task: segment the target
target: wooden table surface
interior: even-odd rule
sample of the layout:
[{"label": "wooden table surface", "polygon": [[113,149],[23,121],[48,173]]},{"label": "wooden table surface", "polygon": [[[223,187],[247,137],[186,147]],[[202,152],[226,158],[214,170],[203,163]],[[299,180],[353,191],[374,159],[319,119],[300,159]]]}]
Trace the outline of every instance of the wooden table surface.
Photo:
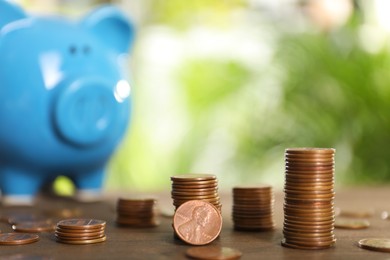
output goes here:
[{"label": "wooden table surface", "polygon": [[[110,195],[103,202],[84,204],[67,199],[57,198],[45,198],[39,199],[35,207],[23,209],[29,211],[40,211],[65,208],[72,209],[78,208],[84,217],[102,219],[107,221],[106,233],[107,241],[99,244],[83,245],[72,245],[56,243],[52,233],[40,233],[41,240],[33,244],[13,246],[0,246],[0,259],[111,259],[186,259],[185,252],[190,246],[174,238],[171,226],[171,217],[159,217],[161,224],[154,228],[128,228],[118,227],[115,223],[115,203],[118,196]],[[242,259],[366,259],[390,259],[390,253],[377,252],[361,249],[356,244],[359,239],[374,237],[390,238],[390,221],[381,219],[381,213],[390,209],[390,187],[371,187],[369,188],[353,188],[336,190],[335,206],[346,210],[374,210],[374,215],[370,217],[371,227],[363,230],[350,230],[336,229],[335,234],[337,238],[336,246],[332,248],[323,250],[301,250],[285,248],[280,245],[282,237],[283,209],[283,193],[276,193],[274,220],[277,225],[275,231],[263,232],[240,232],[232,230],[232,223],[230,218],[232,201],[229,192],[223,195],[223,228],[219,238],[211,244],[239,249],[243,254]],[[164,210],[171,207],[170,194],[167,192],[159,195],[159,207]],[[0,223],[0,229],[3,233],[13,231],[7,223]],[[11,208],[0,207],[0,214]],[[125,196],[130,194],[122,193],[117,195]]]}]

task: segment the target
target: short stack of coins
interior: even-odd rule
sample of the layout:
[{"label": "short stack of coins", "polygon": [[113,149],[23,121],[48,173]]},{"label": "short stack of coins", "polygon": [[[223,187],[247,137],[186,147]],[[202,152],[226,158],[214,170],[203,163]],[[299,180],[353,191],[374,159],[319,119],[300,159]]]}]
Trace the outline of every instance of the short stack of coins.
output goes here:
[{"label": "short stack of coins", "polygon": [[66,219],[58,222],[56,226],[55,235],[57,241],[62,243],[78,245],[99,243],[106,241],[105,230],[106,222],[102,220],[92,219]]},{"label": "short stack of coins", "polygon": [[158,225],[158,221],[156,219],[156,211],[155,207],[156,203],[156,200],[151,198],[138,199],[138,198],[127,199],[123,198],[119,198],[117,202],[117,217],[116,222],[120,225],[134,227],[154,227]]},{"label": "short stack of coins", "polygon": [[189,174],[185,175],[179,175],[171,177],[172,185],[171,197],[172,197],[175,210],[181,205],[186,202],[192,200],[200,200],[208,202],[212,204],[220,211],[222,206],[220,200],[218,193],[218,181],[215,175],[207,174]]},{"label": "short stack of coins", "polygon": [[274,228],[275,226],[273,219],[273,214],[274,198],[271,186],[265,186],[241,187],[233,187],[233,198],[232,217],[234,229],[246,231],[255,231],[270,230]]},{"label": "short stack of coins", "polygon": [[301,249],[325,249],[333,246],[336,240],[333,232],[335,219],[334,202],[334,198],[335,194],[334,189],[334,159],[335,149],[329,148],[290,148],[285,150],[285,183],[284,190],[285,194],[284,215],[283,238],[282,245],[287,247]]}]

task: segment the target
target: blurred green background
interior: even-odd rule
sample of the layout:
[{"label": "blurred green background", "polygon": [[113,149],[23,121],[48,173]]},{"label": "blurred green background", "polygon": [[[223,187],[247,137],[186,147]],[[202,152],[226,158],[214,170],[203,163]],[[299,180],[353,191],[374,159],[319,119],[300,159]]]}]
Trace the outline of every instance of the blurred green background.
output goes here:
[{"label": "blurred green background", "polygon": [[[277,1],[259,0],[125,0],[110,2],[118,5],[132,18],[138,29],[136,44],[130,60],[133,78],[134,113],[127,136],[110,163],[106,186],[108,190],[156,191],[170,189],[170,176],[187,173],[212,173],[218,175],[220,189],[227,189],[240,184],[269,183],[280,189],[283,185],[284,149],[288,147],[336,147],[336,185],[341,186],[363,184],[380,184],[390,181],[390,44],[390,0],[281,0]],[[47,12],[77,16],[84,13],[103,1],[40,0],[32,1],[19,1],[32,12]]]}]

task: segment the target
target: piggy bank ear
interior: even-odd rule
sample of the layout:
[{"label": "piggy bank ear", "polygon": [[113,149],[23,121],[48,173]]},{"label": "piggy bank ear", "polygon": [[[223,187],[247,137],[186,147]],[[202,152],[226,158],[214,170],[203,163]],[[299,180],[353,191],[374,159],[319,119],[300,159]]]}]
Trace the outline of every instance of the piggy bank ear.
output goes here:
[{"label": "piggy bank ear", "polygon": [[81,23],[86,28],[91,32],[98,38],[110,47],[114,49],[119,52],[127,52],[133,43],[134,39],[135,30],[133,24],[127,19],[125,15],[116,8],[112,6],[105,6],[99,8],[95,10],[84,18]]},{"label": "piggy bank ear", "polygon": [[7,0],[0,0],[0,29],[7,24],[14,21],[25,18],[27,17],[26,13],[18,6]]}]

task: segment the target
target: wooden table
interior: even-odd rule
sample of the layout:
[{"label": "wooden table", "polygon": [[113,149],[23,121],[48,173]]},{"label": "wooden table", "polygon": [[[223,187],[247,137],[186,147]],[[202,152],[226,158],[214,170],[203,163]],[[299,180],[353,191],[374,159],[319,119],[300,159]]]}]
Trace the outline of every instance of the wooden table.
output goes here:
[{"label": "wooden table", "polygon": [[[44,198],[39,200],[36,207],[27,210],[42,210],[52,208],[58,209],[63,208],[77,208],[81,210],[84,217],[102,219],[107,220],[106,234],[108,238],[106,242],[89,245],[72,245],[57,243],[51,233],[42,233],[40,241],[32,244],[15,246],[0,246],[0,259],[125,259],[186,259],[184,253],[190,246],[174,238],[171,226],[171,218],[160,217],[161,224],[155,228],[128,228],[118,227],[115,223],[115,203],[117,195],[111,196],[99,203],[82,204],[68,199],[58,198]],[[375,252],[361,249],[357,247],[356,242],[362,238],[377,237],[390,237],[390,221],[381,219],[381,211],[390,210],[390,187],[372,187],[368,188],[356,188],[336,190],[335,206],[345,209],[375,210],[375,214],[370,219],[371,227],[364,230],[349,230],[335,229],[337,239],[336,246],[330,249],[320,250],[298,250],[281,247],[283,215],[282,207],[283,203],[283,193],[276,193],[275,212],[274,217],[277,227],[274,231],[266,232],[238,232],[233,230],[230,217],[231,211],[231,195],[227,192],[223,198],[223,214],[224,220],[223,229],[219,238],[211,244],[235,248],[241,250],[243,254],[242,259],[362,259],[390,259],[390,253]],[[168,192],[159,195],[160,208],[170,208],[170,194]],[[0,231],[7,232],[13,231],[7,223],[0,223]],[[0,213],[10,208],[0,207]],[[127,193],[121,193],[123,197]]]}]

